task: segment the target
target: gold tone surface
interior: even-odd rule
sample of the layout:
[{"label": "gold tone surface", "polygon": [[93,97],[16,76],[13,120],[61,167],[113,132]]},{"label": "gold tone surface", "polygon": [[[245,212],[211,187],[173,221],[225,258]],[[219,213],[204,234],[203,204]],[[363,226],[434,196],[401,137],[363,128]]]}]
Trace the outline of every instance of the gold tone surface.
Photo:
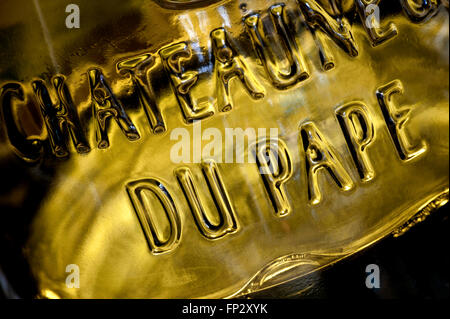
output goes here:
[{"label": "gold tone surface", "polygon": [[[285,1],[284,6],[267,0],[195,2],[192,6],[177,6],[176,1],[80,1],[81,29],[64,27],[66,1],[7,1],[0,2],[0,86],[2,115],[0,140],[2,232],[9,233],[10,225],[21,224],[21,240],[14,248],[23,255],[39,290],[36,297],[85,298],[179,298],[230,297],[260,291],[320,269],[359,251],[393,232],[397,236],[423,218],[431,208],[441,206],[448,200],[449,100],[449,15],[444,1],[436,10],[406,6],[413,1],[379,1],[381,17],[379,29],[368,29],[364,22],[366,1]],[[186,128],[192,138],[199,122],[203,131],[216,127],[225,138],[225,128],[278,128],[279,175],[260,174],[259,163],[226,163],[218,158],[195,161],[194,139],[190,139],[191,163],[174,163],[170,156],[176,141],[170,138],[175,128]],[[66,287],[66,265],[77,264],[80,269],[80,289]],[[60,140],[51,127],[68,127]],[[51,115],[55,103],[58,115]],[[248,138],[249,145],[259,141]]]}]

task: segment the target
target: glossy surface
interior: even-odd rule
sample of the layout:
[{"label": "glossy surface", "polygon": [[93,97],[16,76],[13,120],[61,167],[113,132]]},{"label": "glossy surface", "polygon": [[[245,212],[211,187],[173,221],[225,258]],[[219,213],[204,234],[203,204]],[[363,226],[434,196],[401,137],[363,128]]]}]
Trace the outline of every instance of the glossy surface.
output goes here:
[{"label": "glossy surface", "polygon": [[[284,7],[266,0],[224,1],[177,10],[151,1],[129,1],[112,4],[108,1],[80,1],[81,29],[65,28],[65,2],[41,1],[2,1],[0,5],[0,78],[2,115],[0,157],[3,180],[1,188],[3,263],[8,270],[22,255],[37,285],[37,297],[88,298],[178,298],[227,297],[260,291],[314,271],[348,256],[399,229],[429,204],[439,206],[448,200],[448,60],[448,10],[443,4],[437,9],[413,11],[406,1],[380,1],[381,27],[373,30],[362,24],[366,1],[343,1],[341,6],[325,1],[286,1]],[[279,174],[259,174],[266,169],[259,159],[251,163],[226,163],[225,153],[201,163],[194,136],[200,130],[216,127],[224,138],[226,128],[278,128],[278,138],[265,142],[250,136],[249,143],[264,146],[278,140]],[[176,142],[170,132],[185,127],[191,138],[191,163],[174,163],[170,154]],[[66,265],[77,264],[80,270],[80,289],[66,287]],[[52,130],[73,110],[71,118],[65,122],[74,134]],[[63,102],[54,110],[58,95]]]}]

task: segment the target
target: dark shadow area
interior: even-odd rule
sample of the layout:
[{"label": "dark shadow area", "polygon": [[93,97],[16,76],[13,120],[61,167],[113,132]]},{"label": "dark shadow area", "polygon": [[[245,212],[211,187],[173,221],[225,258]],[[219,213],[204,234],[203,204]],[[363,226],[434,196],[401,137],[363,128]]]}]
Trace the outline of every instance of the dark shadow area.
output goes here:
[{"label": "dark shadow area", "polygon": [[[371,247],[318,273],[310,276],[259,294],[252,295],[253,298],[287,298],[354,299],[449,299],[449,276],[450,262],[448,245],[450,234],[448,215],[448,204],[433,213],[423,222],[413,227],[403,235],[397,238],[390,236],[380,241]],[[366,267],[371,264],[376,264],[380,271],[380,288],[370,289],[366,288]]]}]

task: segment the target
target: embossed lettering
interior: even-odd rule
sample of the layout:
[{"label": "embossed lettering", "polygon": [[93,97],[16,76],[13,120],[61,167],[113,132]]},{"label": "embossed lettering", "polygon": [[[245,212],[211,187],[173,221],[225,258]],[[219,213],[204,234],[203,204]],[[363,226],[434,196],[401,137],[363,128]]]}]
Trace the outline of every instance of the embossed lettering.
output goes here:
[{"label": "embossed lettering", "polygon": [[88,72],[93,114],[97,125],[97,138],[98,148],[103,149],[110,147],[109,140],[107,133],[107,122],[110,117],[114,118],[118,125],[129,140],[133,141],[139,139],[140,137],[139,133],[119,101],[114,95],[108,83],[99,69],[90,69]]},{"label": "embossed lettering", "polygon": [[212,216],[206,212],[205,205],[199,195],[195,181],[189,168],[183,167],[175,170],[175,175],[181,187],[188,202],[198,228],[203,235],[210,239],[217,239],[225,236],[230,233],[235,233],[238,229],[238,223],[228,194],[225,187],[217,165],[213,160],[204,160],[201,164],[203,174],[217,210],[218,215],[213,222],[209,216]]},{"label": "embossed lettering", "polygon": [[324,71],[328,71],[332,70],[335,66],[335,58],[331,49],[329,46],[327,37],[320,29],[316,29],[310,28],[311,34],[312,34],[317,46],[319,50],[319,56],[322,68]]},{"label": "embossed lettering", "polygon": [[327,171],[340,189],[344,191],[347,191],[352,189],[354,185],[351,178],[342,165],[335,151],[332,147],[325,139],[322,134],[312,122],[306,122],[300,126],[300,136],[302,143],[305,156],[306,171],[308,183],[308,196],[311,204],[315,205],[320,203],[322,199],[322,195],[318,183],[318,175],[321,170]]},{"label": "embossed lettering", "polygon": [[351,154],[354,163],[357,168],[360,177],[363,181],[367,182],[373,179],[375,175],[373,167],[367,153],[367,147],[371,144],[374,139],[374,128],[373,123],[363,103],[359,102],[351,102],[341,107],[336,110],[336,115],[346,140],[348,148]]},{"label": "embossed lettering", "polygon": [[357,0],[355,1],[357,8],[357,10],[361,20],[363,26],[370,38],[372,46],[377,46],[383,43],[396,36],[398,33],[396,26],[390,21],[387,26],[383,27],[380,26],[380,22],[375,20],[378,18],[373,14],[373,10],[379,10],[378,6],[381,0]]},{"label": "embossed lettering", "polygon": [[406,161],[410,160],[419,156],[426,151],[427,147],[425,142],[421,141],[419,145],[413,146],[406,131],[406,125],[410,118],[411,107],[397,107],[392,98],[396,94],[403,94],[403,85],[399,80],[395,80],[379,88],[376,93],[380,107],[394,145],[401,160]]},{"label": "embossed lettering", "polygon": [[19,157],[28,162],[36,162],[41,158],[43,149],[42,146],[42,140],[34,136],[24,136],[23,134],[17,125],[14,117],[13,104],[14,98],[24,103],[25,99],[23,88],[19,83],[7,83],[0,88],[0,108],[5,126],[7,135],[10,143],[14,151]]},{"label": "embossed lettering", "polygon": [[66,143],[67,137],[69,135],[78,153],[88,153],[90,149],[79,119],[77,111],[65,82],[65,77],[61,75],[56,75],[52,80],[56,92],[57,100],[56,104],[53,103],[44,81],[38,80],[32,82],[32,87],[46,125],[49,140],[52,150],[56,157],[65,157],[69,155]]},{"label": "embossed lettering", "polygon": [[437,14],[440,1],[438,0],[400,0],[404,11],[411,21],[418,23],[426,22],[436,14]]},{"label": "embossed lettering", "polygon": [[153,133],[162,133],[166,131],[166,124],[159,108],[155,101],[153,91],[152,93],[147,77],[148,70],[154,65],[155,60],[151,54],[146,53],[138,56],[125,59],[119,62],[116,67],[118,72],[121,74],[128,74],[131,78],[134,87],[138,95],[139,100],[145,111]]},{"label": "embossed lettering", "polygon": [[231,46],[227,38],[226,32],[224,28],[219,28],[211,31],[211,37],[213,48],[213,52],[215,59],[215,67],[216,93],[218,109],[222,112],[226,112],[231,110],[233,106],[230,89],[230,83],[233,78],[238,78],[252,98],[259,99],[264,97],[264,90],[256,80],[241,58],[239,58],[235,51]]},{"label": "embossed lettering", "polygon": [[285,189],[284,184],[292,175],[293,164],[287,148],[283,141],[271,139],[263,139],[258,142],[256,146],[256,160],[259,171],[264,182],[265,187],[275,211],[276,217],[282,217],[288,215],[291,211],[291,207],[288,200]]},{"label": "embossed lettering", "polygon": [[[152,253],[157,254],[168,252],[174,249],[180,241],[181,235],[181,221],[179,217],[178,212],[173,199],[166,187],[160,181],[153,179],[143,179],[131,182],[126,185],[126,189],[138,218],[143,231]],[[145,193],[150,192],[161,206],[164,212],[164,215],[167,221],[165,229],[158,229],[155,216],[152,216],[156,213],[150,207],[149,199],[151,198]]]},{"label": "embossed lettering", "polygon": [[[358,55],[358,50],[351,31],[350,25],[344,16],[342,16],[337,19],[332,18],[323,8],[323,7],[314,0],[297,0],[297,2],[308,26],[318,33],[323,32],[329,36],[335,43],[351,56],[354,57]],[[322,43],[324,41],[320,39]],[[326,53],[324,53],[325,57]]]},{"label": "embossed lettering", "polygon": [[162,49],[159,52],[165,70],[169,76],[172,87],[183,114],[186,122],[191,123],[195,120],[199,120],[214,115],[214,106],[208,101],[199,103],[192,98],[191,93],[192,88],[197,84],[199,76],[197,71],[184,71],[183,62],[192,58],[192,51],[185,42],[181,42]]},{"label": "embossed lettering", "polygon": [[[245,18],[245,23],[256,51],[261,60],[264,64],[266,71],[274,85],[280,89],[285,89],[299,82],[307,79],[309,75],[305,61],[302,53],[296,42],[294,35],[289,31],[287,11],[284,4],[278,4],[270,7],[269,11],[273,26],[279,38],[285,54],[285,61],[273,61],[276,55],[271,48],[270,41],[265,34],[263,28],[263,24],[259,14],[251,14]],[[279,66],[279,62],[286,62],[289,66],[288,72],[282,70]]]}]

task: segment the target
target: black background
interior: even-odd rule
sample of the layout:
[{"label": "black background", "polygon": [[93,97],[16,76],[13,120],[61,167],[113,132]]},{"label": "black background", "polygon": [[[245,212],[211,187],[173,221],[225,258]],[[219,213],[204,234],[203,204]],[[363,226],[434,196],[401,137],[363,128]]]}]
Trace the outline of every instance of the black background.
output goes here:
[{"label": "black background", "polygon": [[[380,241],[367,249],[320,272],[318,276],[314,274],[314,286],[300,295],[294,295],[289,298],[372,299],[445,299],[449,299],[449,273],[450,269],[449,250],[449,236],[450,232],[448,216],[449,204],[430,214],[425,221],[416,225],[403,235],[397,238],[390,236]],[[288,297],[293,292],[301,290],[305,285],[304,280],[297,283],[292,283],[255,296],[257,298],[276,298],[284,295]],[[379,266],[380,272],[380,289],[368,289],[365,284],[366,276],[366,266],[370,264],[375,264]]]}]

